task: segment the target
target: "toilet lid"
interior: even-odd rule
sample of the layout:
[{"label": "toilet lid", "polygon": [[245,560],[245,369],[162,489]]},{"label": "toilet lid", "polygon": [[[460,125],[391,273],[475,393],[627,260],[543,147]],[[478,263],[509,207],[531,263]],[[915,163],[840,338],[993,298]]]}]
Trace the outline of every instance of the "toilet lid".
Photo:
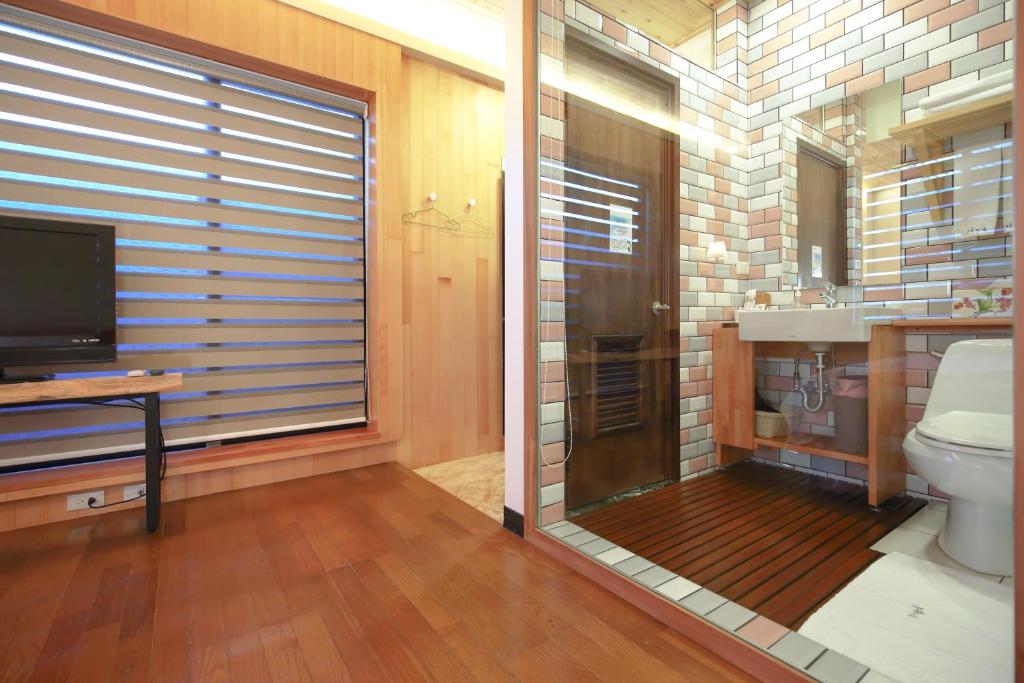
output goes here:
[{"label": "toilet lid", "polygon": [[1013,447],[1013,433],[1012,416],[983,412],[959,411],[952,411],[923,420],[917,426],[917,432],[932,439],[956,445],[978,448],[994,451],[993,455],[1010,455]]}]

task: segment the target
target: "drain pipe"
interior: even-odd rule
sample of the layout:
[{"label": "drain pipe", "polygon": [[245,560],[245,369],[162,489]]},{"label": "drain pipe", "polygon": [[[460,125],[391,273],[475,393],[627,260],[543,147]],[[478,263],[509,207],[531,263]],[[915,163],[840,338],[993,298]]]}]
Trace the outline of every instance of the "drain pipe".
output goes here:
[{"label": "drain pipe", "polygon": [[804,387],[800,375],[800,364],[803,353],[802,350],[796,357],[794,361],[794,390],[801,394],[803,408],[809,412],[816,413],[821,411],[825,403],[826,385],[824,377],[824,369],[825,371],[824,358],[826,352],[818,351],[814,352],[817,359],[816,369],[817,369],[817,399],[814,405],[809,404],[809,395],[807,391]]}]

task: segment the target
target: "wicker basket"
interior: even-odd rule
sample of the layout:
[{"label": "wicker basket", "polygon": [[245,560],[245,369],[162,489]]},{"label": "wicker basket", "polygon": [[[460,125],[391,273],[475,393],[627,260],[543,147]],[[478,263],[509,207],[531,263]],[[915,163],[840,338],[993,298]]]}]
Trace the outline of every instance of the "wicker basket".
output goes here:
[{"label": "wicker basket", "polygon": [[757,410],[755,431],[758,436],[764,438],[770,438],[789,435],[789,426],[785,415],[780,412],[772,412]]}]

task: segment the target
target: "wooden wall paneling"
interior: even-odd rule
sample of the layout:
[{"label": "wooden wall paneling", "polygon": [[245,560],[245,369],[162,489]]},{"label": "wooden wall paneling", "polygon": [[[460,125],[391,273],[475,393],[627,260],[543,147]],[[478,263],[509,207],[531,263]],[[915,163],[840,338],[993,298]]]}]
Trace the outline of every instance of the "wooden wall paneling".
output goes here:
[{"label": "wooden wall paneling", "polygon": [[906,488],[905,463],[902,447],[906,422],[906,389],[905,334],[903,328],[886,325],[874,326],[868,348],[868,421],[869,425],[868,448],[868,474],[869,504],[876,507],[892,496],[900,494]]},{"label": "wooden wall paneling", "polygon": [[[399,462],[415,467],[501,450],[501,334],[499,265],[501,236],[469,237],[407,223],[403,229],[403,321],[406,344],[406,436],[399,447]],[[402,199],[403,212],[429,207],[427,197],[432,191],[439,196],[434,207],[455,219],[471,215],[496,230],[501,218],[497,199],[503,138],[503,94],[498,90],[428,62],[405,55],[403,59],[403,105],[401,117],[405,154]],[[466,208],[470,197],[478,201],[472,212]]]}]

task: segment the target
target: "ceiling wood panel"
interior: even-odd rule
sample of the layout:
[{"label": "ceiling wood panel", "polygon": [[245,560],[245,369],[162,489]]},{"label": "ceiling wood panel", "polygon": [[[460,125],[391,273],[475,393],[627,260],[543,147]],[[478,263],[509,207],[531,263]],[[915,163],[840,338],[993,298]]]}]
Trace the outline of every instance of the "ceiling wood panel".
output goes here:
[{"label": "ceiling wood panel", "polygon": [[645,34],[671,47],[676,46],[695,34],[707,29],[711,25],[713,18],[713,7],[722,0],[709,0],[705,3],[701,0],[588,0],[590,5],[603,13],[617,18],[639,29]]}]

